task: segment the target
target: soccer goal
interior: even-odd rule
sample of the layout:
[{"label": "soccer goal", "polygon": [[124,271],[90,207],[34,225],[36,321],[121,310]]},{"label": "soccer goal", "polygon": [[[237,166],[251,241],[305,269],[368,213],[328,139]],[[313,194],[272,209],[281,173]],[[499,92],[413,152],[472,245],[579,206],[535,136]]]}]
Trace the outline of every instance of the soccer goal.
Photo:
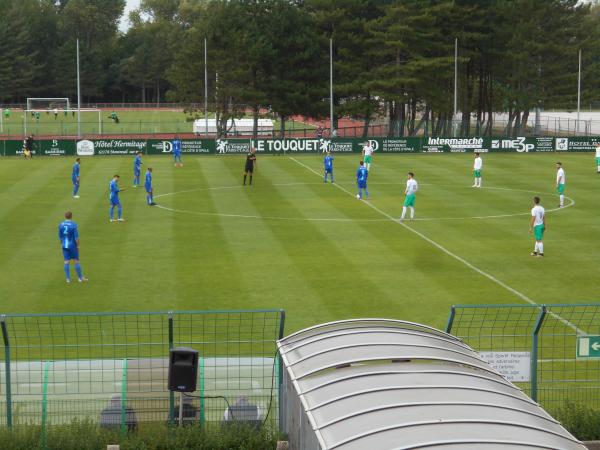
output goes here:
[{"label": "soccer goal", "polygon": [[47,107],[41,109],[37,108],[24,110],[23,120],[24,135],[32,133],[39,135],[68,136],[73,136],[78,135],[79,129],[82,134],[90,134],[101,135],[103,131],[102,128],[102,110],[93,108],[72,109],[67,107],[61,108],[56,107],[48,109]]},{"label": "soccer goal", "polygon": [[27,98],[26,110],[36,110],[45,111],[52,110],[56,109],[61,111],[66,110],[70,110],[70,103],[69,98],[37,98]]}]

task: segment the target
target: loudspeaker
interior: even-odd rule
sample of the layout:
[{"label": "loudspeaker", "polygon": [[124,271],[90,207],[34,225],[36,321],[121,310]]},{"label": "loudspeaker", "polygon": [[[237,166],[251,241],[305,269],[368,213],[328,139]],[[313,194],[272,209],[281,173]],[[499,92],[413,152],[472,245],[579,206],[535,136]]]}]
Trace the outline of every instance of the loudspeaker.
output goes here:
[{"label": "loudspeaker", "polygon": [[196,388],[198,365],[198,352],[191,348],[179,347],[170,350],[168,378],[168,387],[169,391],[186,392],[194,392]]}]

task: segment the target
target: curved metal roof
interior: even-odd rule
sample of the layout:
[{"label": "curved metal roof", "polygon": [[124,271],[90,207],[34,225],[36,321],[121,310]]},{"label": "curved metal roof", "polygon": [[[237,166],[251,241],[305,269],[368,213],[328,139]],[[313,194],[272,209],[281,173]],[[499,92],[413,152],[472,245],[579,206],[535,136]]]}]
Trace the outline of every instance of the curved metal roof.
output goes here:
[{"label": "curved metal roof", "polygon": [[322,324],[293,334],[279,341],[278,345],[284,365],[322,449],[414,449],[437,448],[444,450],[465,449],[499,450],[504,449],[546,449],[585,450],[584,446],[537,404],[493,369],[474,351],[459,339],[433,328],[410,322],[382,319],[358,319]]}]

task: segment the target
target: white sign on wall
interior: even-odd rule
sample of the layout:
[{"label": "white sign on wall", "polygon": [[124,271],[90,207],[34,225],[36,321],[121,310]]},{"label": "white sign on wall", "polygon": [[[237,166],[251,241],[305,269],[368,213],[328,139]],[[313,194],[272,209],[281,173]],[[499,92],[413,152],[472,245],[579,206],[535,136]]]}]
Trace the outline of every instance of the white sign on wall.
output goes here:
[{"label": "white sign on wall", "polygon": [[514,382],[530,382],[530,352],[479,352],[479,355],[493,368],[509,381]]}]

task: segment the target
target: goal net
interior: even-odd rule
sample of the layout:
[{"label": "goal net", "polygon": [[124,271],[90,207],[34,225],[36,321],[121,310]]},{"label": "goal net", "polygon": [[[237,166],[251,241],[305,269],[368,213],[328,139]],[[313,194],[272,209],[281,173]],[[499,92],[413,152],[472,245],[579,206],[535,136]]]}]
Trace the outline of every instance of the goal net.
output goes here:
[{"label": "goal net", "polygon": [[54,110],[54,109],[61,110],[70,110],[70,102],[68,98],[27,98],[27,104],[26,110],[33,111],[37,110],[41,111]]},{"label": "goal net", "polygon": [[66,107],[62,108],[55,107],[50,109],[46,108],[25,109],[23,117],[24,134],[30,134],[56,136],[77,136],[80,129],[81,134],[102,134],[103,130],[102,110],[93,108],[71,109]]}]

